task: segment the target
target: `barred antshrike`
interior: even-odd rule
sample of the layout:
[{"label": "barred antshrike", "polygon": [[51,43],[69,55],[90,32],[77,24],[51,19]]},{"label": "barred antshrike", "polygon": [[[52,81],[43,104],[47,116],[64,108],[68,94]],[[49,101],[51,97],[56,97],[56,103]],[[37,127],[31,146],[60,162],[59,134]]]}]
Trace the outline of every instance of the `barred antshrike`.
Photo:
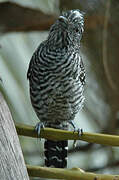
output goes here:
[{"label": "barred antshrike", "polygon": [[[40,121],[36,126],[37,133],[40,133],[40,127],[49,127],[68,130],[68,125],[69,123],[73,124],[72,120],[74,120],[75,116],[82,106],[84,101],[83,90],[84,92],[85,76],[85,72],[83,63],[80,54],[80,41],[82,36],[84,23],[83,14],[80,10],[69,10],[71,11],[64,12],[58,19],[51,27],[47,40],[43,41],[33,55],[28,70],[27,77],[30,83],[30,94],[32,105]],[[66,167],[67,161],[67,149],[68,141],[56,141],[46,140],[44,145],[45,149],[45,165],[49,167],[63,168]]]}]

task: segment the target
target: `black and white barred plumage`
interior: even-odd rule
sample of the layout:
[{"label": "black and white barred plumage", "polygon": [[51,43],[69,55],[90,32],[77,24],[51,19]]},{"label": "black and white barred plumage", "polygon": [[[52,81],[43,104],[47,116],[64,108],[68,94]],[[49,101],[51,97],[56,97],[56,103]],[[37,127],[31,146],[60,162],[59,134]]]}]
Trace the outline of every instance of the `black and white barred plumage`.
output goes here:
[{"label": "black and white barred plumage", "polygon": [[[38,132],[40,128],[42,122],[45,127],[51,127],[60,129],[64,129],[68,130],[68,122],[72,121],[77,113],[82,107],[84,100],[83,94],[85,81],[85,71],[83,63],[80,54],[80,41],[82,36],[83,30],[84,21],[82,12],[78,10],[69,10],[71,11],[64,12],[52,26],[50,30],[48,38],[43,42],[40,45],[33,55],[30,63],[27,75],[30,83],[30,94],[32,105],[41,123],[36,126]],[[66,167],[67,147],[67,141],[53,141],[45,140],[45,154],[46,158],[45,162],[46,166],[53,166],[59,168]]]}]

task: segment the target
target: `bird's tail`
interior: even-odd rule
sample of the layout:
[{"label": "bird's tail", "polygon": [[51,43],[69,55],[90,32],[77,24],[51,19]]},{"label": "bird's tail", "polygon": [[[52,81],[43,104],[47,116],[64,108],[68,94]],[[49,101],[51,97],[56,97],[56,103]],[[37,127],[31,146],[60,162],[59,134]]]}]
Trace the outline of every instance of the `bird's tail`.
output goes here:
[{"label": "bird's tail", "polygon": [[45,140],[44,146],[45,152],[44,151],[45,157],[45,166],[50,167],[61,168],[65,168],[67,165],[67,155],[68,145],[68,141],[59,141]]},{"label": "bird's tail", "polygon": [[[67,167],[67,156],[68,146],[68,142],[67,140],[63,141],[59,141],[47,140],[46,138],[44,145],[45,162],[45,166],[50,167],[60,168],[64,168]],[[56,122],[54,123],[50,123],[45,126],[58,129],[60,129],[68,130],[68,123],[66,122]]]}]

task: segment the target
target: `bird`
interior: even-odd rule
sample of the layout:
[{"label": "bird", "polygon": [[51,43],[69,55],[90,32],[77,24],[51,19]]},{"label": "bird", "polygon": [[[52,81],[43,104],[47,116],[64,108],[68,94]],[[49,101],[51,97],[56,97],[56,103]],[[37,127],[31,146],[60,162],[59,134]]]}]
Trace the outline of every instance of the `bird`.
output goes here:
[{"label": "bird", "polygon": [[[68,130],[71,123],[75,130],[74,120],[76,115],[79,111],[83,107],[85,98],[84,96],[85,78],[85,69],[83,61],[81,55],[80,47],[80,43],[84,29],[84,13],[78,9],[73,10],[69,10],[61,13],[61,15],[57,19],[55,23],[51,27],[47,39],[40,43],[40,44],[33,54],[30,62],[27,74],[27,78],[29,81],[29,87],[31,103],[40,121],[35,128],[38,134],[40,134],[40,129],[46,127],[60,129],[64,130]],[[50,140],[46,139],[44,143],[45,166],[49,167],[62,168],[67,168],[67,159],[68,141],[58,141]]]}]

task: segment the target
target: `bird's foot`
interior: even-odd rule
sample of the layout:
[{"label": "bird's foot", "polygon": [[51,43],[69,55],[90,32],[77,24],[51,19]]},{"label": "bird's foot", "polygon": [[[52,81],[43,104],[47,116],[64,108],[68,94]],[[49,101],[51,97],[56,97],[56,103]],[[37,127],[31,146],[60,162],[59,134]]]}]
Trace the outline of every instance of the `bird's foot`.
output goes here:
[{"label": "bird's foot", "polygon": [[70,124],[71,124],[74,130],[74,132],[78,132],[78,135],[81,136],[83,135],[83,130],[84,129],[80,128],[77,129],[74,121],[72,120],[68,121],[69,123]]},{"label": "bird's foot", "polygon": [[[79,128],[73,132],[78,132],[79,137],[83,135],[83,131],[82,128]],[[78,140],[74,140],[73,145],[74,149],[76,147],[77,141]]]},{"label": "bird's foot", "polygon": [[38,122],[35,127],[35,131],[37,132],[38,136],[40,136],[41,129],[43,129],[45,127],[43,122]]},{"label": "bird's foot", "polygon": [[82,128],[78,128],[76,131],[78,132],[79,137],[83,135],[83,129]]},{"label": "bird's foot", "polygon": [[[79,137],[83,135],[83,130],[84,129],[80,128],[77,129],[75,125],[74,121],[70,120],[69,122],[68,120],[69,124],[71,124],[74,129],[73,133],[74,132],[78,132]],[[73,145],[74,149],[76,146],[77,140],[74,140]]]}]

